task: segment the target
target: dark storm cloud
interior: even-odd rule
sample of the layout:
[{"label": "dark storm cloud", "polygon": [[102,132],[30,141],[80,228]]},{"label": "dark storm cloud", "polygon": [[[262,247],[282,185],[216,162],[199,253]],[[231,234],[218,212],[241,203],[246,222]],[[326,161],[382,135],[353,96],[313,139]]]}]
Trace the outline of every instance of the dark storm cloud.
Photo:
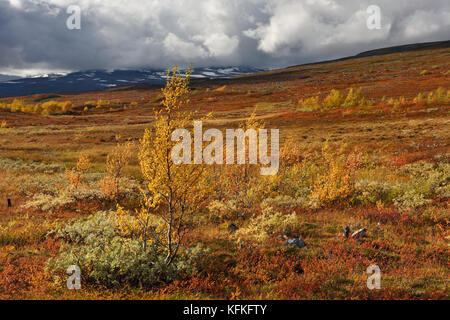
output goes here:
[{"label": "dark storm cloud", "polygon": [[[0,73],[14,74],[55,70],[106,69],[147,67],[160,68],[175,64],[200,66],[215,65],[245,65],[261,67],[276,67],[339,57],[378,47],[416,42],[448,40],[450,27],[450,2],[446,0],[423,1],[413,0],[349,0],[345,1],[319,0],[107,0],[0,0]],[[81,30],[70,30],[66,29],[67,7],[73,4],[79,5],[82,10]],[[366,26],[367,14],[366,10],[369,5],[378,5],[382,11],[382,29],[370,31]]]}]

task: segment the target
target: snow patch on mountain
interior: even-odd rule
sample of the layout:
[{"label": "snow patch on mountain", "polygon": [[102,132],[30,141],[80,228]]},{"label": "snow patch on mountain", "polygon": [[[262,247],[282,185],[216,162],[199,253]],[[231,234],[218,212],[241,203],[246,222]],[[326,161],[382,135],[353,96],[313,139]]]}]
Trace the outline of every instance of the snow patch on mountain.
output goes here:
[{"label": "snow patch on mountain", "polygon": [[[42,93],[54,93],[58,94],[82,92],[92,90],[104,90],[105,88],[118,86],[128,84],[135,84],[146,83],[163,85],[167,78],[165,70],[140,69],[142,70],[92,70],[68,73],[43,74],[43,75],[24,78],[9,77],[0,74],[0,97],[6,97],[21,96]],[[222,67],[216,68],[210,67],[194,69],[192,78],[204,79],[229,78],[244,74],[259,72],[265,70],[261,69],[244,67]],[[184,69],[179,71],[183,73]]]}]

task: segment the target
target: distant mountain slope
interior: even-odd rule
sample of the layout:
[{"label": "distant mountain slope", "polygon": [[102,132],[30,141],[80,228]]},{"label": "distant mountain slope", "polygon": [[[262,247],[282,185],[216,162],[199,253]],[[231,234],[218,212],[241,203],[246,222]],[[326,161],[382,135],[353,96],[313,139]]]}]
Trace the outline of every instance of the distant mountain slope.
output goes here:
[{"label": "distant mountain slope", "polygon": [[424,43],[420,43],[404,45],[390,47],[372,50],[360,53],[354,57],[363,57],[380,55],[404,52],[418,50],[433,49],[450,48],[450,40],[445,41],[432,42]]},{"label": "distant mountain slope", "polygon": [[404,45],[382,48],[372,50],[368,51],[362,52],[353,56],[351,56],[335,59],[310,63],[303,64],[299,65],[295,65],[287,68],[309,65],[321,64],[325,63],[329,63],[364,57],[375,56],[404,52],[422,50],[442,49],[446,48],[450,48],[450,39],[445,41],[431,42],[424,43],[420,43]]},{"label": "distant mountain slope", "polygon": [[18,79],[21,77],[6,75],[0,74],[0,83],[9,81]]},{"label": "distant mountain slope", "polygon": [[[144,69],[142,70],[115,70],[110,72],[103,70],[96,70],[70,73],[65,75],[51,74],[39,77],[30,78],[8,79],[4,82],[0,82],[0,97],[7,97],[22,96],[43,93],[53,93],[57,94],[82,92],[86,91],[101,90],[112,88],[129,84],[140,84],[144,83],[161,85],[165,83],[166,75],[166,70],[156,70]],[[198,79],[219,79],[230,78],[239,75],[263,71],[262,69],[242,67],[226,67],[212,68],[196,68],[191,78]]]}]

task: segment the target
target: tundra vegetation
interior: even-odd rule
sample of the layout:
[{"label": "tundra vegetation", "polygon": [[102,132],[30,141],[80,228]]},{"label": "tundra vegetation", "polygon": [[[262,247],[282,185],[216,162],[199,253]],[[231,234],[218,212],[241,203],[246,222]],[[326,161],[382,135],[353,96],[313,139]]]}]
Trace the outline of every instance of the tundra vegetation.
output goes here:
[{"label": "tundra vegetation", "polygon": [[[0,299],[194,299],[209,298],[232,299],[444,299],[448,297],[450,163],[449,152],[450,133],[448,129],[450,97],[448,85],[448,48],[424,52],[418,51],[291,68],[285,74],[283,70],[215,82],[190,80],[190,69],[183,75],[175,68],[168,72],[166,85],[162,90],[139,88],[55,97],[35,96],[0,100]],[[254,129],[279,128],[281,136],[280,167],[277,175],[263,177],[260,173],[261,165],[200,165],[174,164],[171,160],[172,130],[183,128],[192,131],[193,120],[202,120],[205,127]],[[82,290],[67,290],[66,270],[69,265],[79,265],[82,276]],[[381,290],[368,290],[366,268],[376,263],[383,273]],[[346,225],[352,232],[367,227],[367,236],[356,239],[342,237]],[[302,238],[307,246],[301,249],[283,246],[287,239]]]}]

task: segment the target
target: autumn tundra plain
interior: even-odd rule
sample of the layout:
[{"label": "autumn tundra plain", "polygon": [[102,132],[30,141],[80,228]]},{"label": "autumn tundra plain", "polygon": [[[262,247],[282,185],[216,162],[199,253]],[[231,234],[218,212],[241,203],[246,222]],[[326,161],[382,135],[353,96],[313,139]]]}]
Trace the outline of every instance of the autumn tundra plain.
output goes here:
[{"label": "autumn tundra plain", "polygon": [[[65,95],[44,94],[0,100],[0,299],[448,299],[449,239],[450,48],[404,52],[293,67],[223,80],[191,80],[189,99],[178,111],[186,117],[203,118],[205,126],[220,129],[253,126],[280,129],[280,170],[276,176],[261,176],[254,166],[204,166],[192,183],[156,178],[158,154],[142,150],[156,145],[152,136],[159,117],[165,120],[165,96],[159,87],[148,85],[125,86],[104,91]],[[175,228],[169,230],[168,201],[152,196],[172,184],[181,201],[173,204]],[[70,264],[81,267],[81,290],[68,290],[66,269]],[[372,290],[367,287],[367,267],[377,264],[381,271],[381,288]],[[303,238],[307,247],[295,248],[283,245],[290,238]],[[353,232],[366,227],[365,237],[343,237],[346,225]],[[175,216],[185,209],[186,216]]]}]

